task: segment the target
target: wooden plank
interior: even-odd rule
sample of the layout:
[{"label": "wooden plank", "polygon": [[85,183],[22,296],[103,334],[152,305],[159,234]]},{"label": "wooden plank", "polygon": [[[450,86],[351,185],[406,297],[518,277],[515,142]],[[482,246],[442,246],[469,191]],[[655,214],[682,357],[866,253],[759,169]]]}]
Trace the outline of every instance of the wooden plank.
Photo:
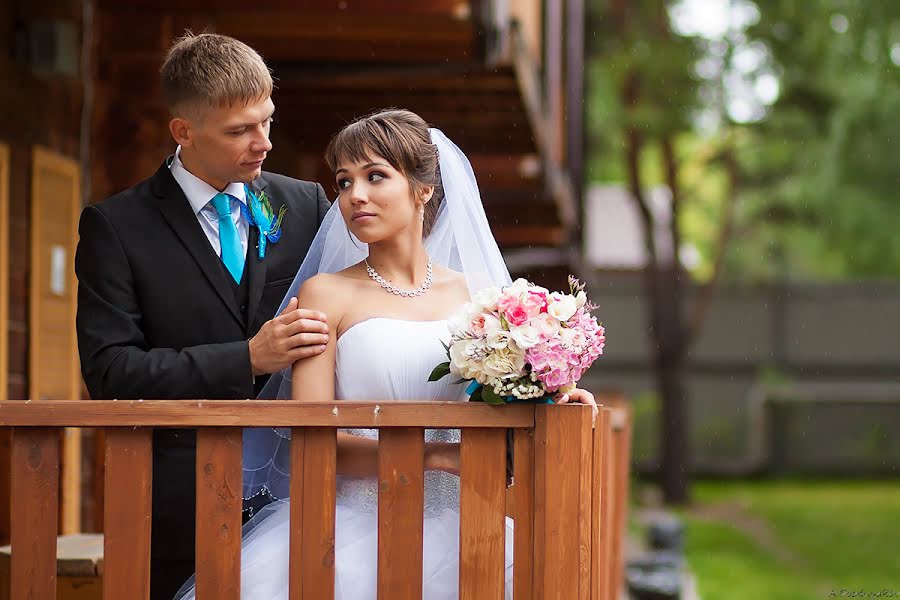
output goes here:
[{"label": "wooden plank", "polygon": [[[300,582],[303,600],[328,600],[334,598],[335,524],[336,429],[328,427],[310,427],[302,429],[303,443],[303,493],[300,499],[302,504],[301,567]],[[295,427],[293,437],[299,431]]]},{"label": "wooden plank", "polygon": [[[303,14],[312,19],[327,18],[333,20],[347,15],[356,16],[383,16],[385,12],[384,0],[356,0],[344,3],[333,0],[304,0],[302,4]],[[462,19],[468,16],[472,0],[429,0],[425,2],[418,0],[392,0],[390,7],[392,13],[426,16],[437,15]],[[183,0],[177,4],[178,10],[186,12],[247,9],[248,5],[241,0]],[[164,5],[157,0],[133,0],[124,6],[114,0],[100,0],[99,5],[105,12],[129,14],[133,11],[150,11],[156,15]],[[269,0],[265,5],[266,11],[289,11],[294,14],[298,7],[297,0]]]},{"label": "wooden plank", "polygon": [[616,497],[614,491],[615,459],[613,442],[614,438],[612,426],[613,414],[613,409],[603,405],[601,409],[605,436],[601,438],[600,509],[600,568],[599,572],[601,600],[616,600],[613,581],[614,567],[614,561],[613,550],[615,541],[614,532],[614,521]]},{"label": "wooden plank", "polygon": [[105,437],[105,479],[104,536],[103,549],[104,563],[103,600],[117,600],[123,598],[145,600],[149,598],[150,584],[151,504],[152,482],[152,428],[108,428]]},{"label": "wooden plank", "polygon": [[378,454],[379,464],[378,529],[378,600],[422,600],[423,538],[424,488],[424,430],[420,428],[395,428],[380,432]]},{"label": "wooden plank", "polygon": [[0,401],[8,400],[8,372],[9,364],[8,360],[9,302],[9,222],[9,178],[10,160],[9,145],[0,142]]},{"label": "wooden plank", "polygon": [[532,427],[534,423],[534,410],[530,405],[509,405],[499,408],[480,403],[438,402],[359,402],[317,403],[298,401],[181,400],[117,401],[88,400],[79,402],[56,401],[32,402],[0,402],[0,426],[86,426],[97,427],[120,426],[200,427],[214,426],[285,427],[304,426],[354,428],[411,427],[442,428],[505,428]]},{"label": "wooden plank", "polygon": [[531,600],[535,598],[533,581],[534,573],[534,429],[515,429],[514,434],[514,483],[513,488],[514,500],[514,597],[518,600]]},{"label": "wooden plank", "polygon": [[60,518],[61,526],[60,533],[66,535],[81,533],[81,525],[82,495],[81,489],[82,479],[82,428],[68,427],[63,429],[61,468],[62,490],[62,498]]},{"label": "wooden plank", "polygon": [[604,461],[606,454],[604,448],[604,443],[608,445],[608,439],[610,435],[610,410],[600,405],[598,414],[595,420],[592,435],[591,479],[591,546],[592,550],[591,571],[591,600],[602,600],[604,592],[604,562],[608,563],[608,555],[603,548],[603,538],[606,528],[603,518],[603,509],[606,491],[603,480],[604,476]]},{"label": "wooden plank", "polygon": [[240,428],[210,428],[197,429],[197,457],[196,548],[196,589],[198,598],[216,598],[220,600],[240,600],[240,568],[242,488],[242,432]]},{"label": "wooden plank", "polygon": [[[592,504],[593,496],[592,485],[593,481],[592,472],[594,467],[593,460],[593,422],[589,419],[587,429],[582,428],[581,442],[577,448],[579,462],[578,473],[579,478],[578,531],[577,541],[578,545],[578,567],[579,573],[578,600],[589,600],[591,592],[592,561],[594,553],[592,543]],[[583,407],[577,407],[580,411],[590,413],[590,409]]]},{"label": "wooden plank", "polygon": [[630,470],[631,416],[628,405],[621,399],[616,404],[617,413],[614,417],[613,426],[614,430],[615,478],[615,500],[613,525],[614,545],[613,551],[614,561],[614,571],[611,578],[615,587],[615,594],[620,593],[624,586],[624,544],[627,521]]},{"label": "wooden plank", "polygon": [[459,600],[501,600],[504,595],[505,565],[505,493],[506,461],[506,432],[502,430],[464,429],[462,433],[461,452],[460,545]]},{"label": "wooden plank", "polygon": [[[589,590],[591,541],[589,527],[590,520],[589,499],[583,498],[586,492],[582,473],[590,468],[585,463],[591,448],[591,408],[584,406],[537,405],[535,409],[535,478],[535,576],[536,598],[584,599]],[[587,520],[588,528],[582,523]]]},{"label": "wooden plank", "polygon": [[12,497],[11,507],[14,518],[11,525],[11,597],[17,599],[47,599],[56,597],[56,540],[58,523],[59,449],[59,430],[52,428],[16,428],[13,433],[12,470],[12,487],[15,492]]},{"label": "wooden plank", "polygon": [[292,429],[291,440],[290,522],[289,561],[289,600],[302,600],[303,596],[302,582],[303,570],[303,507],[305,440],[304,429],[297,427]]}]

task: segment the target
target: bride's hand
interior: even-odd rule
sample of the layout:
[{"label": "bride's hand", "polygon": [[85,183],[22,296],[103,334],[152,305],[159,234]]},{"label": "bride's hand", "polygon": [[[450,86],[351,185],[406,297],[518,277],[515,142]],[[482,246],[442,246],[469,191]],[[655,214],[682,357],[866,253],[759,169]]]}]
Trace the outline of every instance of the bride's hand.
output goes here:
[{"label": "bride's hand", "polygon": [[555,397],[557,403],[562,404],[572,402],[583,404],[591,406],[592,412],[592,419],[595,419],[599,411],[595,400],[593,394],[583,389],[575,388],[569,392],[557,394]]},{"label": "bride's hand", "polygon": [[460,457],[459,444],[455,443],[441,442],[426,442],[424,464],[426,470],[438,470],[457,475],[460,473]]}]

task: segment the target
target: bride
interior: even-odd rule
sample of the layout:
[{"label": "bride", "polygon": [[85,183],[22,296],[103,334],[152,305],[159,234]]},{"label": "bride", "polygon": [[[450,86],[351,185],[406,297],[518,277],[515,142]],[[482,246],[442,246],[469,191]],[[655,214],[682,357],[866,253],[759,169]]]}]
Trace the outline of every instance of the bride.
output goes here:
[{"label": "bride", "polygon": [[[430,129],[418,115],[405,110],[385,110],[353,122],[335,136],[325,152],[339,195],[283,303],[296,296],[301,306],[327,313],[330,336],[325,351],[273,376],[261,397],[290,397],[311,401],[354,400],[465,401],[465,386],[448,381],[426,382],[433,367],[447,358],[442,343],[450,341],[446,319],[475,292],[490,285],[508,285],[511,279],[489,229],[471,167],[464,154],[438,130]],[[245,600],[288,600],[289,448],[284,430],[246,430],[244,450],[244,496],[265,492],[279,500],[265,507],[243,529],[240,596]],[[377,437],[375,431],[341,430],[338,435],[335,541],[335,598],[345,600],[374,600],[377,595]],[[459,546],[459,433],[454,431],[427,430],[425,450],[425,501],[423,555],[423,599],[450,600],[458,598]],[[507,518],[506,553],[506,598],[512,598],[512,522]],[[582,389],[557,399],[595,405],[593,397]],[[188,581],[175,598],[194,598],[193,581]]]}]

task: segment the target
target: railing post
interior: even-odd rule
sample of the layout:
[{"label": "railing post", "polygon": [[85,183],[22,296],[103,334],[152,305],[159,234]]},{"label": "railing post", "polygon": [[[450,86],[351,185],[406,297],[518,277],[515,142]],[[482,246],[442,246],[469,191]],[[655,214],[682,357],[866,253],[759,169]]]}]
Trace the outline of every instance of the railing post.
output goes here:
[{"label": "railing post", "polygon": [[334,598],[336,469],[336,429],[332,427],[294,427],[292,431],[291,466],[291,523],[289,594],[291,600],[329,600]]},{"label": "railing post", "polygon": [[514,597],[518,600],[530,600],[534,599],[534,544],[535,444],[535,433],[533,428],[517,428],[514,432],[514,451],[513,455],[514,467],[514,484],[512,488],[514,500]]},{"label": "railing post", "polygon": [[422,600],[424,481],[424,428],[392,428],[379,431],[378,457],[379,461],[378,530],[378,564],[377,575],[379,600]]},{"label": "railing post", "polygon": [[616,500],[614,496],[614,463],[612,421],[613,409],[606,406],[600,406],[600,412],[595,422],[594,437],[594,473],[596,480],[594,487],[595,498],[593,506],[592,519],[594,529],[592,540],[595,557],[593,562],[592,577],[592,600],[615,600],[614,586],[612,581],[614,572],[614,506]]},{"label": "railing post", "polygon": [[59,450],[60,433],[58,428],[44,427],[16,427],[13,431],[12,470],[11,574],[11,600],[49,599],[56,598],[56,539],[58,526]]},{"label": "railing post", "polygon": [[238,427],[202,427],[197,429],[196,524],[196,592],[199,599],[214,598],[221,600],[240,600],[240,569],[242,486],[242,430]]},{"label": "railing post", "polygon": [[625,561],[624,556],[624,542],[627,520],[629,493],[632,426],[632,419],[630,407],[622,397],[616,397],[612,403],[614,410],[612,426],[614,434],[614,447],[615,461],[613,466],[615,482],[615,494],[616,498],[614,520],[614,572],[612,578],[615,593],[619,594],[624,586]]},{"label": "railing post", "polygon": [[585,406],[538,405],[535,414],[535,566],[535,599],[588,600],[590,592],[591,564],[591,456],[592,449],[591,409]]},{"label": "railing post", "polygon": [[459,591],[460,600],[498,599],[503,597],[505,573],[505,527],[506,431],[500,428],[467,428],[462,430],[460,453],[461,457]]},{"label": "railing post", "polygon": [[143,600],[149,599],[150,583],[151,508],[152,478],[152,428],[109,428],[106,432],[105,456],[104,557],[103,600],[118,600],[124,598]]}]

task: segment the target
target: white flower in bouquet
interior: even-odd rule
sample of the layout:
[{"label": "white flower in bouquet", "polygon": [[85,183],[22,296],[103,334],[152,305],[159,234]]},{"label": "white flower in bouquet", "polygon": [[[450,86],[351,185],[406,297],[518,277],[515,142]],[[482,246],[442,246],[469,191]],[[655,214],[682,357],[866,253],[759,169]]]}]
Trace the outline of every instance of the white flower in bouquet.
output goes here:
[{"label": "white flower in bouquet", "polygon": [[548,301],[547,312],[552,316],[562,322],[568,321],[575,313],[578,309],[575,298],[570,295],[566,295],[556,292],[551,293]]}]

